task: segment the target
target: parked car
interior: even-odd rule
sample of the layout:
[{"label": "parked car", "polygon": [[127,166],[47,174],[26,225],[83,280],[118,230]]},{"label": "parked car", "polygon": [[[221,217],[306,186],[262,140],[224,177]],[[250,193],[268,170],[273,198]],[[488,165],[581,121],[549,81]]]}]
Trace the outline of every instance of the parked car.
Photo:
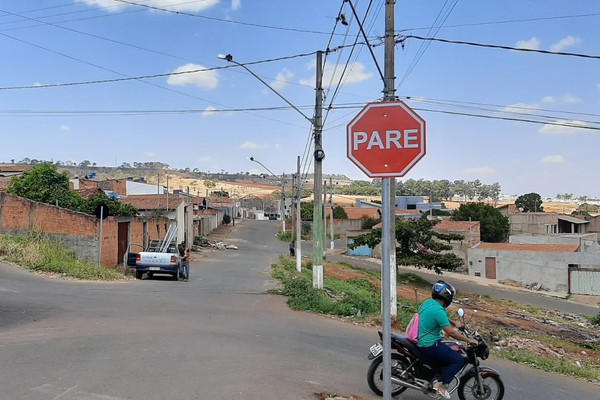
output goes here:
[{"label": "parked car", "polygon": [[[158,241],[153,241],[146,250],[138,253],[132,253],[128,252],[128,265],[135,269],[135,273],[136,279],[142,279],[144,273],[147,273],[148,277],[152,277],[156,274],[167,274],[172,276],[173,280],[178,280],[179,276],[179,267],[181,262],[181,258],[178,253],[174,242],[169,245],[166,251],[161,251],[162,244]],[[133,254],[135,254],[135,263],[133,263]]]}]

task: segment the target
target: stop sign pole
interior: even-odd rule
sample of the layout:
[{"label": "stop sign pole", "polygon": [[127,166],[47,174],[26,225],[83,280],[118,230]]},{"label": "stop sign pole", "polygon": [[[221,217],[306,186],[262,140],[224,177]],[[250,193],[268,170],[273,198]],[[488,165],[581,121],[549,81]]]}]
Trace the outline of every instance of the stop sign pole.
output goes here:
[{"label": "stop sign pole", "polygon": [[394,12],[395,0],[386,0],[385,72],[384,81],[384,102],[368,103],[347,126],[347,157],[370,178],[382,178],[382,263],[381,267],[383,330],[382,340],[383,348],[383,400],[391,400],[391,315],[397,316],[396,281],[395,194],[395,178],[404,176],[426,153],[425,120],[403,102],[398,100],[395,95],[394,72]]}]

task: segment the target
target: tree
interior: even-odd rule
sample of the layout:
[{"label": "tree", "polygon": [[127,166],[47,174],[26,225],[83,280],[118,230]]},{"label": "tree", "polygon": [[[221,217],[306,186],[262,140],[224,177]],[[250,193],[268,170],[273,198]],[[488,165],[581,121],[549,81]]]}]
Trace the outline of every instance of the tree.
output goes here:
[{"label": "tree", "polygon": [[544,212],[542,204],[543,202],[540,195],[536,193],[530,193],[519,196],[515,201],[515,204],[517,208],[523,212]]},{"label": "tree", "polygon": [[46,162],[38,165],[23,174],[23,176],[13,178],[7,190],[8,193],[27,198],[31,200],[59,206],[63,208],[86,213],[90,215],[94,213],[98,205],[103,204],[107,205],[110,211],[110,215],[117,216],[135,216],[139,212],[132,206],[120,203],[116,198],[110,198],[104,194],[99,194],[86,199],[82,197],[76,192],[70,190],[69,185],[69,179],[66,172],[59,173],[55,165]]},{"label": "tree", "polygon": [[[463,240],[464,236],[456,234],[445,234],[437,232],[432,228],[440,221],[432,221],[425,219],[415,219],[413,220],[397,220],[395,228],[396,237],[398,244],[396,252],[396,257],[397,265],[412,265],[432,269],[440,269],[453,270],[464,264],[462,259],[456,255],[447,251],[452,250],[452,246],[449,243],[454,240]],[[372,248],[381,242],[381,229],[375,229],[371,232],[357,237],[352,244],[348,245],[352,248],[362,245],[367,245]]]},{"label": "tree", "polygon": [[348,219],[348,216],[346,212],[343,207],[339,206],[334,206],[333,209],[333,218],[336,219]]},{"label": "tree", "polygon": [[124,216],[131,217],[135,216],[139,213],[136,208],[128,204],[124,204],[120,202],[116,198],[110,197],[103,193],[91,196],[83,201],[81,207],[77,210],[89,214],[93,214],[99,205],[103,204],[108,207],[110,216]]},{"label": "tree", "polygon": [[510,231],[510,226],[509,219],[501,214],[499,210],[490,205],[482,203],[469,203],[467,204],[461,204],[459,208],[453,214],[452,219],[459,221],[480,221],[481,236],[481,240],[485,242],[502,242],[507,239]]},{"label": "tree", "polygon": [[74,210],[78,210],[81,206],[83,199],[76,193],[69,189],[69,178],[66,172],[59,173],[55,165],[48,163],[43,163],[38,165],[26,172],[20,177],[16,177],[12,179],[6,191],[10,194],[27,198],[31,200],[55,205]]}]

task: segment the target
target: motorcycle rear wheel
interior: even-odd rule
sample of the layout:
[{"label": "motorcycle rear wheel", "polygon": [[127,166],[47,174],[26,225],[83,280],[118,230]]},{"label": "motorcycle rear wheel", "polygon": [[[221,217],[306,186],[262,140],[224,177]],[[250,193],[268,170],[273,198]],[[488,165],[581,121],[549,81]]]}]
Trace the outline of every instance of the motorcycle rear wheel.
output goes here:
[{"label": "motorcycle rear wheel", "polygon": [[[369,386],[374,393],[380,396],[383,396],[383,357],[381,356],[375,358],[369,367],[367,375],[367,379]],[[406,359],[400,355],[395,353],[391,353],[392,375],[398,377],[409,365]],[[392,398],[405,391],[408,387],[392,384],[391,389]]]},{"label": "motorcycle rear wheel", "polygon": [[460,382],[457,392],[460,400],[499,400],[503,399],[504,393],[504,385],[501,379],[497,376],[490,375],[482,377],[484,391],[482,394],[481,392],[475,375],[471,375]]}]

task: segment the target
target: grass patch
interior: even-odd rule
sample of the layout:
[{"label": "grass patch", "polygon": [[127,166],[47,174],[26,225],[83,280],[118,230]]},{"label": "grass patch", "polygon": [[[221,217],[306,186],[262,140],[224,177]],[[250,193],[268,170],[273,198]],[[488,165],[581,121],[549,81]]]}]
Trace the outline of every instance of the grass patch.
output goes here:
[{"label": "grass patch", "polygon": [[577,365],[575,361],[564,359],[559,359],[541,356],[522,349],[495,349],[494,354],[521,364],[525,364],[530,366],[547,372],[551,372],[585,379],[591,381],[600,382],[600,368],[597,366],[580,364],[581,366]]},{"label": "grass patch", "polygon": [[338,316],[355,317],[366,317],[380,314],[380,294],[378,288],[367,279],[353,279],[345,281],[328,277],[324,277],[324,290],[315,289],[312,285],[312,269],[310,264],[305,265],[300,273],[296,271],[295,262],[282,256],[277,264],[272,265],[272,276],[283,283],[283,294],[288,297],[288,304],[291,308]]},{"label": "grass patch", "polygon": [[86,280],[114,280],[123,279],[124,275],[119,271],[98,266],[90,261],[78,259],[73,252],[66,249],[42,234],[34,234],[26,236],[20,236],[0,235],[0,259],[21,265],[31,270],[55,273],[65,277]]}]

